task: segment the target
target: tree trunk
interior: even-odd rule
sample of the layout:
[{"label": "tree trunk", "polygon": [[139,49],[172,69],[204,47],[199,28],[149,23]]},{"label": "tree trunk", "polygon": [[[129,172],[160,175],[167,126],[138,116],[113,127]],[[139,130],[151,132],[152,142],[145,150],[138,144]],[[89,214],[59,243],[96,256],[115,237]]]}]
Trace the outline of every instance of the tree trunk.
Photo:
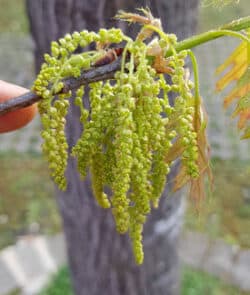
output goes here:
[{"label": "tree trunk", "polygon": [[[177,241],[182,221],[183,209],[183,203],[180,192],[169,197],[170,184],[166,186],[158,211],[154,209],[149,217],[144,230],[144,240],[145,260],[143,266],[137,266],[134,262],[129,239],[127,235],[120,235],[116,232],[113,219],[110,210],[106,211],[97,206],[92,195],[90,180],[81,181],[78,174],[75,160],[70,157],[67,171],[68,187],[66,192],[57,192],[59,208],[61,213],[66,238],[69,262],[74,290],[77,295],[158,295],[179,294],[179,279],[177,249]],[[108,27],[116,25],[113,17],[120,8],[129,11],[133,11],[135,7],[140,7],[148,5],[148,1],[117,0],[102,1],[94,0],[90,1],[78,0],[27,0],[27,7],[31,26],[31,30],[35,43],[35,52],[36,70],[39,70],[45,52],[49,52],[50,41],[55,40],[69,32],[86,29],[96,31],[102,26]],[[181,38],[191,35],[194,30],[196,23],[198,0],[185,1],[181,0],[154,0],[150,7],[154,15],[161,17],[165,30],[169,32],[174,32]],[[81,128],[79,122],[79,113],[77,107],[71,106],[66,129],[69,145],[74,145],[81,133]]]}]

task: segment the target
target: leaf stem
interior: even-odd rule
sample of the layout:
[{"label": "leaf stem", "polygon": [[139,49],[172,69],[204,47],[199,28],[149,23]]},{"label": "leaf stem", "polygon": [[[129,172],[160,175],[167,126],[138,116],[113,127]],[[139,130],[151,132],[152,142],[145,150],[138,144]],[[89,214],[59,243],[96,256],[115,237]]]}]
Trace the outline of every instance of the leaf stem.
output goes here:
[{"label": "leaf stem", "polygon": [[250,27],[250,16],[246,16],[248,17],[244,17],[237,20],[235,20],[227,24],[223,25],[220,29],[225,30],[239,31],[244,30]]},{"label": "leaf stem", "polygon": [[[194,102],[195,108],[195,117],[197,117],[200,111],[200,106],[201,102],[200,100],[199,85],[199,81],[198,64],[196,58],[194,54],[191,50],[188,50],[188,54],[190,57],[192,64],[194,76],[194,86],[195,84],[194,92],[194,96],[195,104]],[[195,120],[195,125],[196,125],[197,122]],[[195,126],[196,129],[197,131],[197,126]]]},{"label": "leaf stem", "polygon": [[[241,33],[237,33],[237,32],[245,29],[250,28],[250,17],[245,17],[238,20],[232,22],[217,29],[213,30],[193,36],[182,41],[178,42],[175,48],[177,52],[195,47],[202,44],[213,40],[223,36],[228,35],[246,40],[248,42],[250,42],[249,38]],[[166,56],[170,56],[172,53],[171,49],[166,52]]]},{"label": "leaf stem", "polygon": [[195,90],[194,88],[195,96],[195,100],[199,99],[200,98],[199,87],[199,81],[198,64],[196,58],[194,54],[191,50],[188,50],[188,54],[190,57],[192,64],[194,75],[194,80]]}]

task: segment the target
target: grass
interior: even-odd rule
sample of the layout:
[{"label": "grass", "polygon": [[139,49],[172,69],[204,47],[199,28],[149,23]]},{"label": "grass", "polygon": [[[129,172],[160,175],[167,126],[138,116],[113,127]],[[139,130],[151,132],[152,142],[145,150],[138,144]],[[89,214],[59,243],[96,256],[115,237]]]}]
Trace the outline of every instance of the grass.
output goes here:
[{"label": "grass", "polygon": [[221,281],[214,277],[205,273],[194,270],[192,268],[184,267],[182,274],[181,291],[181,295],[237,295],[249,295],[250,293],[241,291],[231,286],[226,285]]},{"label": "grass", "polygon": [[[243,295],[249,295],[250,293],[242,292],[239,290],[230,286],[226,285],[219,280],[214,277],[209,275],[202,272],[196,271],[190,268],[186,267],[182,270],[181,289],[181,295]],[[72,287],[70,281],[68,268],[63,266],[55,276],[53,276],[47,287],[44,288],[39,295],[73,295]]]},{"label": "grass", "polygon": [[14,242],[19,235],[30,233],[54,233],[60,229],[60,219],[58,215],[56,205],[54,199],[54,190],[52,182],[48,175],[47,165],[40,155],[28,154],[20,155],[13,153],[0,154],[0,204],[0,249]]},{"label": "grass", "polygon": [[5,295],[21,295],[22,294],[21,289],[17,288],[19,289],[16,289]]},{"label": "grass", "polygon": [[25,0],[1,0],[0,2],[1,6],[0,13],[0,33],[5,32],[22,34],[23,33],[28,33],[28,23],[25,11]]},{"label": "grass", "polygon": [[72,295],[75,293],[73,293],[71,284],[70,280],[69,271],[67,267],[62,267],[57,274],[54,275],[51,280],[47,287],[44,288],[39,295]]}]

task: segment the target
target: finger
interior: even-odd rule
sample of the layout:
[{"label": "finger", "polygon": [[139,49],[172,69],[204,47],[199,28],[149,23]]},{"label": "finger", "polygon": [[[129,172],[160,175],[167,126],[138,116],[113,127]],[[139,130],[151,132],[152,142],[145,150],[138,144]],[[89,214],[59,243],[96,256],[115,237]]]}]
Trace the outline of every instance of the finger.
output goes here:
[{"label": "finger", "polygon": [[[0,117],[0,133],[12,131],[20,128],[24,126],[30,122],[33,118],[37,111],[37,107],[35,103],[34,105],[18,110],[13,111]],[[16,97],[25,93],[29,91],[28,90],[22,87],[12,84],[0,80],[0,103],[5,101],[11,98]]]}]

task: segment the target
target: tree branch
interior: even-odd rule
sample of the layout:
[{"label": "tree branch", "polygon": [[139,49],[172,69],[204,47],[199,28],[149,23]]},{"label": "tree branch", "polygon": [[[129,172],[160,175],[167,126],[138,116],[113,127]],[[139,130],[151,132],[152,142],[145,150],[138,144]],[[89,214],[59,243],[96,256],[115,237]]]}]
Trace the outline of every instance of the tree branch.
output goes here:
[{"label": "tree branch", "polygon": [[[186,39],[177,43],[176,47],[176,51],[178,52],[185,49],[189,49],[225,35],[231,35],[236,36],[234,32],[240,31],[250,27],[250,17],[247,17],[234,21],[229,24],[225,25],[217,30],[209,31]],[[60,93],[66,93],[70,90],[76,89],[81,85],[85,85],[90,83],[108,79],[114,77],[115,72],[121,68],[121,56],[118,59],[111,63],[100,67],[94,68],[88,71],[82,73],[82,75],[78,78],[69,78],[64,80],[64,86]],[[1,116],[11,111],[26,107],[31,105],[42,98],[36,94],[32,92],[30,92],[23,95],[9,100],[3,103],[0,103],[0,116]],[[172,54],[171,50],[166,53],[166,57]],[[246,36],[242,35],[241,37],[248,40]]]},{"label": "tree branch", "polygon": [[[66,93],[77,88],[81,85],[85,85],[90,83],[109,79],[114,77],[115,72],[121,68],[121,56],[113,62],[109,64],[100,67],[92,68],[91,70],[83,72],[80,77],[76,78],[71,77],[64,80],[64,86],[60,92],[54,94]],[[29,92],[25,94],[11,99],[5,102],[0,103],[0,116],[1,116],[9,112],[29,106],[42,99],[42,97],[33,92]]]}]

